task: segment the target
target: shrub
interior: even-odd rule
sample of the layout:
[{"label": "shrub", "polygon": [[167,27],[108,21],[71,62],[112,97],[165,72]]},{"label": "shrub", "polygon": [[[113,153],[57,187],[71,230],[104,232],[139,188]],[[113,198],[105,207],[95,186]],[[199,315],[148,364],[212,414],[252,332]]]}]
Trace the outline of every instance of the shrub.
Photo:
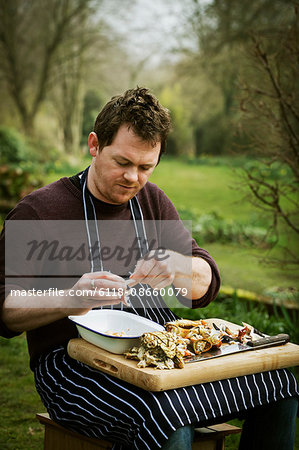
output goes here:
[{"label": "shrub", "polygon": [[42,186],[42,180],[35,175],[26,170],[19,168],[12,167],[7,165],[0,166],[0,214],[2,219],[15,205],[19,200],[32,191],[37,188]]},{"label": "shrub", "polygon": [[273,243],[274,237],[269,236],[266,229],[262,227],[248,223],[249,224],[244,224],[234,221],[229,222],[218,214],[219,213],[213,211],[208,214],[197,215],[193,211],[185,210],[179,210],[180,216],[184,220],[192,220],[192,235],[198,242],[213,243],[211,242],[226,243],[233,243],[245,245],[253,245],[256,247],[271,247]]},{"label": "shrub", "polygon": [[0,154],[1,158],[0,175],[0,215],[2,219],[15,205],[21,198],[42,185],[42,180],[40,176],[40,169],[37,163],[33,157],[33,150],[19,133],[13,129],[5,127],[0,127]]},{"label": "shrub", "polygon": [[17,131],[11,128],[1,126],[0,129],[0,158],[1,164],[10,164],[17,165],[22,161],[26,159],[26,155],[29,149],[25,141]]}]

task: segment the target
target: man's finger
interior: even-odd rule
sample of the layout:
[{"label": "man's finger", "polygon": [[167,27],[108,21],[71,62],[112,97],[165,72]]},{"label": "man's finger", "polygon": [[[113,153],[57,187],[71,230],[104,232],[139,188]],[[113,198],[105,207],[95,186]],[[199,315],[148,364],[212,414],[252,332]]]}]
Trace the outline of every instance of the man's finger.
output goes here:
[{"label": "man's finger", "polygon": [[82,276],[85,278],[92,278],[115,281],[124,282],[124,279],[121,277],[113,273],[106,271],[99,271],[95,272],[86,273]]}]

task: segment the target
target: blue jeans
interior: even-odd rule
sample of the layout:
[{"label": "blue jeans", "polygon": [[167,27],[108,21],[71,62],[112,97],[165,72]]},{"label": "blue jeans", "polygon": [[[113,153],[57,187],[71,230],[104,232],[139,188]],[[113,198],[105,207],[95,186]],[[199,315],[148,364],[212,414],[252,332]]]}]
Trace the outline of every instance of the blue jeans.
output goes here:
[{"label": "blue jeans", "polygon": [[296,418],[298,409],[298,402],[297,398],[288,398],[263,407],[256,408],[248,413],[246,415],[245,421],[243,425],[240,443],[239,450],[294,450]]},{"label": "blue jeans", "polygon": [[194,427],[190,425],[187,425],[180,428],[179,428],[170,435],[168,441],[162,446],[161,450],[192,450],[192,446],[194,434]]},{"label": "blue jeans", "polygon": [[[293,450],[294,446],[296,418],[298,409],[298,402],[297,398],[288,398],[268,405],[253,409],[242,416],[245,420],[243,425],[239,448],[239,450]],[[178,429],[170,435],[168,440],[161,450],[192,450],[192,446],[194,431],[194,427],[189,425]]]}]

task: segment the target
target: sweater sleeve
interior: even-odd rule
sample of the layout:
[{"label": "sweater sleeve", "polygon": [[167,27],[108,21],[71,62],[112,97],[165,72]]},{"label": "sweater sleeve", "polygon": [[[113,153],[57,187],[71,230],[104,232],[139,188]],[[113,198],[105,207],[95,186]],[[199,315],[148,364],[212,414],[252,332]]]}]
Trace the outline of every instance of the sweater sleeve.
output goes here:
[{"label": "sweater sleeve", "polygon": [[163,247],[188,255],[192,254],[193,257],[199,257],[207,261],[211,268],[212,272],[212,279],[208,290],[204,296],[198,299],[189,300],[180,295],[177,295],[178,300],[185,306],[193,308],[205,307],[216,298],[220,287],[220,274],[216,263],[207,250],[200,248],[195,240],[191,236],[190,232],[180,218],[178,213],[175,207],[171,201],[161,189],[151,183],[146,183],[148,188],[141,199],[142,204],[142,208],[145,208],[145,214],[147,218],[149,215],[148,208],[154,211],[153,219],[161,221],[161,227],[162,243]]},{"label": "sweater sleeve", "polygon": [[[16,281],[14,284],[11,280],[9,282],[6,276],[5,259],[5,231],[7,227],[7,223],[11,220],[29,220],[38,219],[35,212],[29,205],[24,202],[20,202],[8,215],[5,221],[0,237],[0,335],[6,338],[10,338],[22,334],[22,333],[9,330],[4,323],[2,319],[2,311],[4,302],[9,292],[13,289],[17,290],[24,287],[18,285]],[[19,257],[16,253],[15,258]]]}]

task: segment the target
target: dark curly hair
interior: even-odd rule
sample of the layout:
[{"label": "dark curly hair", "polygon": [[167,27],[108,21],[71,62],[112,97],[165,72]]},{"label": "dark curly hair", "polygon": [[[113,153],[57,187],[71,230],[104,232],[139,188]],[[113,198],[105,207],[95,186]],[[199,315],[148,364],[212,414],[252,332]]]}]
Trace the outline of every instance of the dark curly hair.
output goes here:
[{"label": "dark curly hair", "polygon": [[114,96],[103,108],[98,115],[95,122],[93,131],[97,134],[100,149],[111,144],[120,127],[124,124],[127,124],[129,129],[131,128],[135,134],[143,140],[150,143],[154,146],[161,141],[161,146],[159,158],[165,152],[166,140],[171,128],[171,123],[169,111],[160,104],[156,98],[148,89],[137,87],[137,88],[128,90],[122,95]]}]

